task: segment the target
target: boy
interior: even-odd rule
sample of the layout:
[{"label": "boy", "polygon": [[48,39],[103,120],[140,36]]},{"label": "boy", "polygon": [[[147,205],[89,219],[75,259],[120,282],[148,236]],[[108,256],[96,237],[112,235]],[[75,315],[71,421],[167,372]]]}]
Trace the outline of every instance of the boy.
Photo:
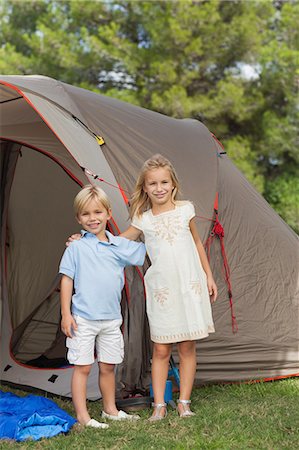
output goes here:
[{"label": "boy", "polygon": [[117,237],[106,231],[106,225],[111,216],[111,208],[109,199],[103,190],[95,186],[87,185],[79,192],[74,201],[74,209],[77,220],[82,227],[82,238],[71,243],[65,251],[61,261],[59,271],[62,275],[61,286],[61,329],[67,337],[68,359],[74,366],[71,389],[73,402],[78,420],[80,424],[97,428],[108,428],[107,424],[99,422],[89,416],[86,404],[86,391],[87,379],[94,361],[94,350],[95,346],[99,367],[99,385],[103,400],[103,408],[102,417],[114,420],[136,419],[140,416],[129,415],[122,411],[118,411],[115,404],[115,364],[121,363],[123,359],[123,339],[120,328],[122,321],[120,306],[121,293],[124,283],[124,266],[129,265],[143,265],[145,254],[144,244],[131,241],[121,237]]}]

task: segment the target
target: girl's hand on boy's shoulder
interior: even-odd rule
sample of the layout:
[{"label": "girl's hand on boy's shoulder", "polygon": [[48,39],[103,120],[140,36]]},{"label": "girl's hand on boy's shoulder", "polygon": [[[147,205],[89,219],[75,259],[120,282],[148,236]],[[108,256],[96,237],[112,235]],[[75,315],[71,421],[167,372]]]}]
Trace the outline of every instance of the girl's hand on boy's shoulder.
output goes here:
[{"label": "girl's hand on boy's shoulder", "polygon": [[77,240],[81,239],[82,235],[79,233],[75,233],[77,234],[74,234],[69,237],[68,238],[65,244],[68,247],[70,243],[76,240]]},{"label": "girl's hand on boy's shoulder", "polygon": [[208,277],[207,278],[207,285],[211,303],[213,303],[216,301],[218,293],[217,287],[215,282],[212,276]]}]

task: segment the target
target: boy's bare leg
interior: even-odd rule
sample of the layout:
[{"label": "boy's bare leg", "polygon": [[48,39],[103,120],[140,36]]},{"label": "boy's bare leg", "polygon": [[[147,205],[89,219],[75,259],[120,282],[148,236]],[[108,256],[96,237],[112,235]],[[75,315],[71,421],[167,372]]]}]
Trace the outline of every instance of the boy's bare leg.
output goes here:
[{"label": "boy's bare leg", "polygon": [[[179,363],[180,383],[180,399],[185,400],[189,400],[190,398],[194,381],[196,369],[196,352],[195,341],[186,341],[178,343],[178,349],[180,364]],[[180,413],[184,411],[184,405],[178,403],[178,409]],[[189,409],[189,406],[186,407]]]},{"label": "boy's bare leg", "polygon": [[[170,359],[172,344],[162,344],[154,343],[153,349],[152,370],[152,384],[154,395],[154,403],[159,404],[164,403],[164,395],[166,383],[169,367],[169,359]],[[165,408],[162,408],[161,411],[162,415],[165,415]],[[155,416],[155,410],[152,415]]]},{"label": "boy's bare leg", "polygon": [[74,368],[72,379],[71,387],[72,391],[72,398],[76,413],[77,419],[81,425],[85,425],[91,419],[89,414],[87,410],[86,401],[87,379],[89,375],[91,369],[91,365],[84,365],[80,366],[76,365]]},{"label": "boy's bare leg", "polygon": [[108,414],[117,416],[119,411],[116,407],[115,402],[115,365],[101,362],[99,364],[99,387],[102,395],[103,401],[103,408],[104,412]]}]

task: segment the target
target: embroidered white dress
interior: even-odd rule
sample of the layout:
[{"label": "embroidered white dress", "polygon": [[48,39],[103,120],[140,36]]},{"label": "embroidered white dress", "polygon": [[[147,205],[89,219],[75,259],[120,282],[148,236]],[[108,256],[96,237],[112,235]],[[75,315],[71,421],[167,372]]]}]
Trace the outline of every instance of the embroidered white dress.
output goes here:
[{"label": "embroidered white dress", "polygon": [[147,301],[147,313],[149,321],[152,341],[158,343],[173,343],[188,340],[195,340],[207,337],[214,330],[209,293],[207,288],[206,275],[202,267],[196,246],[190,231],[189,222],[195,215],[194,207],[192,203],[186,201],[176,203],[175,209],[158,215],[154,216],[151,210],[146,211],[142,216],[133,218],[132,225],[143,232],[147,251],[151,264],[144,277]]}]

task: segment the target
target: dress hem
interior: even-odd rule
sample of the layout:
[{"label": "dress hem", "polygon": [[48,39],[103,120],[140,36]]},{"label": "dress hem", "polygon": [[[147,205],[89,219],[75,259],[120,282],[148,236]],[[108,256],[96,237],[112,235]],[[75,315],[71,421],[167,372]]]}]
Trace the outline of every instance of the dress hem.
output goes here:
[{"label": "dress hem", "polygon": [[209,326],[207,330],[194,332],[165,335],[163,336],[151,335],[151,340],[155,343],[160,343],[164,344],[169,343],[174,343],[192,340],[197,340],[205,338],[209,336],[209,334],[215,332],[215,328],[213,326]]}]

